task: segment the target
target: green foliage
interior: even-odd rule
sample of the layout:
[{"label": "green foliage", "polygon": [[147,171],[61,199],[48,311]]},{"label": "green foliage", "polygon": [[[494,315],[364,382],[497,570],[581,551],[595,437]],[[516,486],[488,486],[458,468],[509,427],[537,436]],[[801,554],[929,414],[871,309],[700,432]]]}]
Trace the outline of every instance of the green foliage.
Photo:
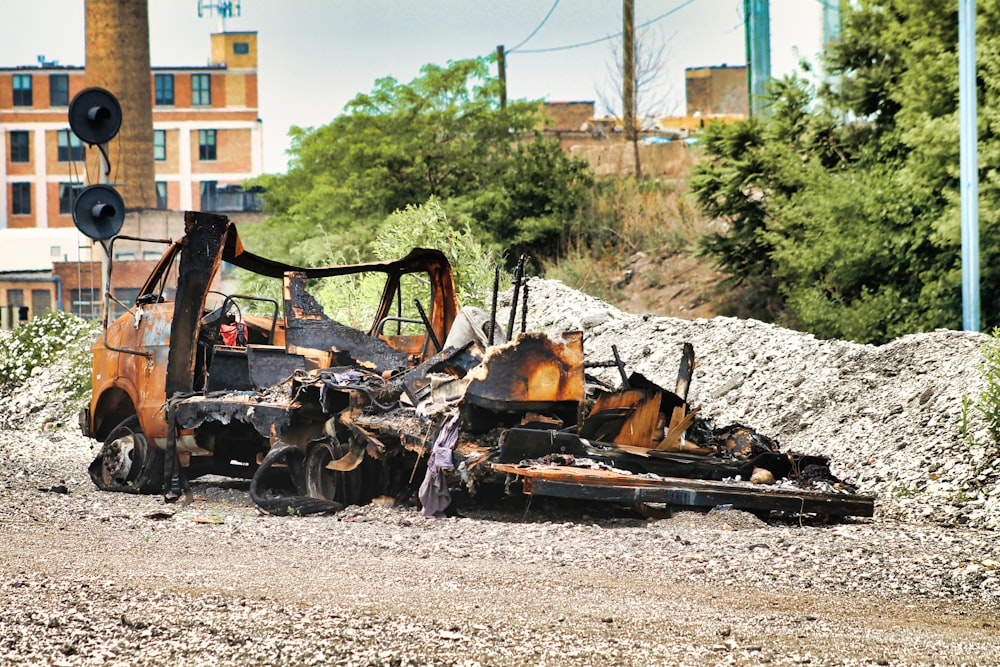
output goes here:
[{"label": "green foliage", "polygon": [[[432,198],[422,206],[407,206],[405,210],[393,212],[383,224],[372,246],[375,256],[385,259],[401,257],[416,247],[433,248],[443,252],[452,266],[459,304],[484,307],[491,301],[496,268],[504,264],[504,257],[479,241],[473,232],[468,222],[450,221],[439,199]],[[501,290],[510,284],[511,276],[501,268]]]},{"label": "green foliage", "polygon": [[90,388],[92,361],[90,349],[98,329],[98,325],[65,312],[54,311],[32,320],[27,324],[0,338],[0,387],[15,388],[24,384],[36,368],[50,365],[59,360],[67,361],[66,373],[61,378],[60,387],[67,392],[70,399],[76,399],[86,394]]},{"label": "green foliage", "polygon": [[496,174],[480,191],[469,193],[469,210],[481,236],[510,249],[512,256],[527,252],[537,258],[557,253],[564,227],[584,200],[594,183],[593,176],[587,163],[579,158],[567,158],[557,141],[536,137],[531,141],[515,145],[509,159],[500,164]]},{"label": "green foliage", "polygon": [[247,235],[248,246],[265,241],[272,256],[283,257],[296,264],[312,265],[329,256],[330,244],[358,249],[362,257],[371,257],[370,243],[385,216],[436,197],[450,210],[467,213],[473,230],[485,241],[503,246],[545,244],[556,238],[563,218],[572,213],[591,176],[584,162],[565,157],[555,143],[530,134],[541,122],[537,103],[521,100],[510,101],[504,109],[499,107],[499,82],[489,75],[489,60],[480,58],[422,67],[420,76],[405,85],[392,78],[379,79],[370,93],[357,95],[342,114],[320,128],[292,128],[289,171],[282,175],[265,175],[252,183],[266,188],[264,209],[274,215]]},{"label": "green foliage", "polygon": [[[388,216],[371,245],[373,254],[380,260],[399,259],[418,247],[438,249],[444,253],[452,267],[459,304],[489,308],[497,265],[503,264],[503,258],[478,240],[467,222],[455,222],[449,219],[440,201],[433,198],[421,206],[409,206]],[[367,273],[335,279],[325,279],[313,292],[330,317],[348,325],[366,328],[370,326],[381,297],[384,281],[383,274]],[[426,308],[429,298],[421,277],[407,276],[403,278],[402,292],[411,297],[402,303],[403,317],[418,318],[412,300],[417,294]],[[510,284],[510,275],[501,269],[501,289]],[[347,261],[341,254],[328,258],[328,263],[337,264]]]},{"label": "green foliage", "polygon": [[981,413],[986,423],[988,439],[988,443],[978,443],[995,452],[1000,452],[1000,328],[994,328],[990,340],[985,343],[982,348],[983,360],[981,367],[981,374],[986,383],[986,387],[973,406],[975,410]]},{"label": "green foliage", "polygon": [[639,180],[629,177],[601,179],[589,190],[577,214],[564,227],[561,252],[610,246],[621,259],[639,250],[653,250],[661,254],[668,254],[685,248],[707,231],[702,221],[676,185],[654,180]]},{"label": "green foliage", "polygon": [[[770,92],[771,114],[729,126],[710,126],[704,134],[705,160],[697,167],[692,186],[703,212],[726,223],[727,230],[707,237],[701,247],[735,283],[753,286],[761,296],[759,316],[825,336],[877,343],[911,332],[961,324],[961,261],[957,86],[957,4],[924,0],[859,0],[844,14],[843,39],[830,51],[827,66],[839,83],[816,91],[794,77],[774,84]],[[980,213],[983,316],[987,327],[1000,322],[1000,237],[996,234],[1000,216],[1000,111],[1000,58],[993,56],[1000,42],[1000,0],[979,2],[978,38],[982,60],[979,73],[980,129]]]}]

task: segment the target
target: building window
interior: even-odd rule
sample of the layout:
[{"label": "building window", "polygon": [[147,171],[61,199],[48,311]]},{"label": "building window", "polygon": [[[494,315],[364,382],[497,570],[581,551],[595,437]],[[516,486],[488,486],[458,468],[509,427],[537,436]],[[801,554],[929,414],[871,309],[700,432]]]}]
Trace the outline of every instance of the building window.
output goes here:
[{"label": "building window", "polygon": [[202,211],[211,211],[216,209],[217,205],[217,181],[202,181],[200,188],[200,198],[201,202],[200,206]]},{"label": "building window", "polygon": [[[124,312],[135,303],[139,295],[139,288],[114,288],[113,292],[116,300],[112,300],[113,308],[116,315]],[[124,309],[121,304],[125,305]]]},{"label": "building window", "polygon": [[32,313],[35,318],[40,317],[51,311],[51,292],[47,289],[32,289],[31,293],[32,307]]},{"label": "building window", "polygon": [[32,75],[28,74],[13,74],[13,106],[32,106],[33,102],[32,97]]},{"label": "building window", "polygon": [[192,74],[192,106],[209,106],[211,103],[210,74]]},{"label": "building window", "polygon": [[155,105],[174,105],[174,74],[154,74],[155,88]]},{"label": "building window", "polygon": [[167,201],[167,183],[162,181],[155,182],[156,194],[156,208],[159,210],[165,210],[168,208]]},{"label": "building window", "polygon": [[84,157],[83,145],[79,138],[69,130],[58,130],[58,161],[63,162],[78,161],[82,161]]},{"label": "building window", "polygon": [[80,317],[91,319],[95,319],[99,317],[100,313],[100,288],[94,287],[95,288],[70,289],[71,301],[71,312]]},{"label": "building window", "polygon": [[233,53],[236,55],[245,55],[249,54],[249,43],[245,42],[233,42]]},{"label": "building window", "polygon": [[31,215],[31,184],[22,182],[21,183],[11,183],[11,212],[15,215]]},{"label": "building window", "polygon": [[30,146],[29,131],[16,130],[9,133],[10,143],[10,161],[13,163],[21,163],[30,162]]},{"label": "building window", "polygon": [[199,130],[198,136],[199,138],[199,160],[217,160],[216,141],[217,141],[216,130]]},{"label": "building window", "polygon": [[51,74],[49,77],[49,100],[50,106],[57,107],[69,105],[69,83],[67,74]]},{"label": "building window", "polygon": [[166,160],[166,130],[153,130],[153,147],[154,159],[159,161]]},{"label": "building window", "polygon": [[72,214],[73,210],[73,206],[77,192],[75,189],[80,184],[68,183],[59,183],[59,214]]}]

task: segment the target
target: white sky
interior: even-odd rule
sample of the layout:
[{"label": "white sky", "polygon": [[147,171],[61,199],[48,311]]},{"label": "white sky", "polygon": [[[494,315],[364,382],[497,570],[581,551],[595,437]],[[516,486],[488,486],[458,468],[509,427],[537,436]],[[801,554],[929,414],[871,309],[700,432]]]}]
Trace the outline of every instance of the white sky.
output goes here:
[{"label": "white sky", "polygon": [[[501,43],[509,50],[535,31],[553,5],[553,0],[241,0],[241,17],[226,21],[227,30],[258,30],[260,115],[264,130],[264,163],[266,172],[285,171],[288,127],[321,125],[333,119],[356,93],[370,91],[377,77],[392,76],[403,83],[415,78],[424,63],[439,63],[490,54]],[[637,25],[676,9],[680,9],[649,27],[655,39],[662,40],[670,56],[664,72],[673,107],[664,112],[684,113],[684,68],[745,63],[741,0],[634,0]],[[0,66],[34,65],[40,55],[67,65],[84,65],[84,0],[0,0]],[[510,53],[507,63],[508,97],[557,100],[600,100],[599,90],[607,89],[612,41],[549,53]],[[200,65],[208,62],[211,32],[219,31],[218,18],[198,18],[196,0],[149,0],[152,66]],[[591,41],[621,32],[621,0],[562,0],[547,21],[522,49],[544,49]],[[773,75],[791,72],[801,57],[815,61],[820,44],[822,0],[770,0]]]}]

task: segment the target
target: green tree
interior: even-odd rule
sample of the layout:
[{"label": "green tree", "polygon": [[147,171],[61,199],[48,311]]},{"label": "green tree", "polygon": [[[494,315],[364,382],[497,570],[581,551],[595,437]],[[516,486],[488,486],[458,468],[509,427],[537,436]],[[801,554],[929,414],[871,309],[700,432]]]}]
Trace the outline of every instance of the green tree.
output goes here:
[{"label": "green tree", "polygon": [[419,77],[405,85],[392,78],[379,79],[372,92],[354,97],[343,114],[320,128],[293,128],[290,165],[286,174],[261,176],[255,183],[266,187],[265,209],[274,215],[248,238],[248,246],[266,238],[268,247],[300,263],[314,263],[329,255],[331,244],[360,248],[368,256],[367,246],[384,216],[436,196],[448,210],[471,215],[470,224],[482,239],[502,244],[519,243],[543,238],[560,217],[572,214],[588,173],[582,162],[568,159],[554,145],[531,132],[540,122],[537,102],[513,101],[499,108],[499,81],[489,76],[489,59],[482,58],[452,62],[446,67],[425,65]]},{"label": "green tree", "polygon": [[[957,76],[957,3],[932,0],[859,0],[845,16],[842,41],[828,54],[828,65],[840,84],[814,91],[796,78],[772,86],[770,116],[729,126],[711,128],[705,139],[706,160],[697,170],[693,187],[704,211],[729,223],[729,231],[706,238],[703,247],[735,281],[762,287],[773,307],[760,315],[825,336],[879,342],[913,331],[960,326],[961,308]],[[995,260],[1000,247],[996,234],[1000,176],[997,172],[1000,87],[1000,0],[980,0],[978,24],[980,129],[980,214],[983,316],[987,327],[1000,321],[1000,304]]]}]

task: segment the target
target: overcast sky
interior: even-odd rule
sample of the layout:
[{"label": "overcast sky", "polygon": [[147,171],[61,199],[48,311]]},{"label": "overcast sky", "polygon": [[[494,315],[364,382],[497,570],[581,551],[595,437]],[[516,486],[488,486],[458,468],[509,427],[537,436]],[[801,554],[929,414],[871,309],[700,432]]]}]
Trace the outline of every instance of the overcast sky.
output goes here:
[{"label": "overcast sky", "polygon": [[[511,50],[539,28],[523,46],[508,55],[508,97],[556,100],[601,100],[601,90],[609,90],[608,71],[614,40],[539,54],[528,50],[563,47],[614,36],[622,31],[620,0],[561,0],[546,20],[554,0],[241,0],[241,17],[226,21],[226,29],[258,31],[260,115],[263,121],[265,171],[285,171],[288,127],[323,125],[336,116],[356,93],[370,91],[376,78],[390,75],[403,82],[414,79],[423,65],[491,54],[499,43]],[[745,63],[741,0],[634,0],[637,25],[668,14],[647,27],[651,39],[665,44],[669,57],[663,72],[663,88],[669,91],[668,112],[684,113],[684,68]],[[84,0],[0,0],[0,66],[33,65],[39,55],[69,65],[84,65]],[[221,29],[218,18],[198,18],[198,0],[149,0],[151,57],[153,66],[201,65],[208,61],[211,33]],[[793,70],[801,57],[815,62],[821,44],[821,0],[771,0],[772,69],[775,76]]]}]

